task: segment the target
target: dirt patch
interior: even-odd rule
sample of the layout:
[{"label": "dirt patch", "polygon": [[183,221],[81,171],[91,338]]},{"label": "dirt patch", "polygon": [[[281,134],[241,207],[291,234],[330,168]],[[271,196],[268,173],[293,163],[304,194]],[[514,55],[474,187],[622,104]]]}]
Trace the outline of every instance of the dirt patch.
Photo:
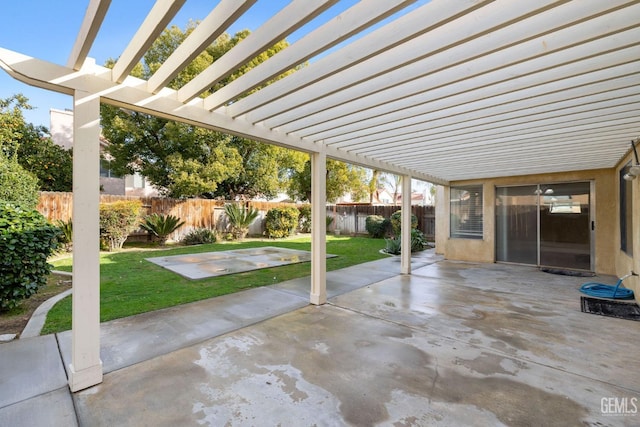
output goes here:
[{"label": "dirt patch", "polygon": [[24,300],[20,306],[8,312],[0,313],[0,334],[20,334],[26,325],[34,311],[45,301],[54,296],[71,288],[71,277],[51,273],[48,279],[47,284],[43,287],[39,289],[37,293],[33,295],[28,299]]}]

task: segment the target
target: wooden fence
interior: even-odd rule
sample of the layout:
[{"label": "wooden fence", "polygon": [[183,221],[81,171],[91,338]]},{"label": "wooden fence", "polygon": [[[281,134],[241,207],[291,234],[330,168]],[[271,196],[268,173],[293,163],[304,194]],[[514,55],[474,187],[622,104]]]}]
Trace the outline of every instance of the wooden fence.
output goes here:
[{"label": "wooden fence", "polygon": [[[117,195],[100,195],[100,203],[109,203],[122,200],[138,200],[142,203],[143,215],[155,213],[166,215],[174,215],[186,223],[169,237],[173,240],[179,240],[192,229],[199,228],[208,228],[224,231],[227,225],[224,219],[224,206],[227,201],[206,199],[175,199],[156,197],[122,196]],[[51,221],[61,220],[66,221],[72,218],[73,193],[68,192],[41,192],[37,209],[42,214]],[[247,207],[254,207],[262,212],[249,231],[250,235],[262,235],[264,217],[270,208],[297,205],[290,203],[258,202],[246,202]],[[147,237],[147,233],[139,229],[129,237],[134,238]]]},{"label": "wooden fence", "polygon": [[[144,215],[155,213],[180,217],[186,223],[169,238],[173,240],[178,240],[191,230],[197,228],[209,228],[224,231],[227,226],[224,215],[224,205],[227,201],[204,199],[175,199],[151,197],[100,195],[100,203],[109,203],[121,200],[139,200],[142,204]],[[390,217],[392,213],[400,209],[400,206],[375,206],[360,204],[351,204],[347,205],[327,205],[327,215],[335,218],[328,228],[328,232],[337,232],[350,235],[366,234],[365,222],[367,215],[380,215],[386,218]],[[66,221],[72,218],[73,193],[41,192],[37,209],[51,221],[61,220]],[[435,239],[435,217],[434,208],[430,206],[412,206],[412,212],[418,217],[418,227],[428,239]],[[260,216],[252,225],[249,231],[249,235],[260,235],[264,232],[263,221],[267,211],[272,208],[290,206],[297,207],[294,203],[254,202],[246,202],[247,207],[254,207],[260,211]],[[139,230],[130,237],[134,238],[147,238],[147,234]]]}]

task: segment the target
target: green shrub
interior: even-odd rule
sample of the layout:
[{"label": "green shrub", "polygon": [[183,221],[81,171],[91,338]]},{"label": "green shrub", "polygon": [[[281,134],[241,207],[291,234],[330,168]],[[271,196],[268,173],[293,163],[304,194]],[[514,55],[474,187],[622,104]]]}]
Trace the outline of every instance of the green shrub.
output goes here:
[{"label": "green shrub", "polygon": [[422,231],[415,229],[411,229],[411,251],[414,252],[425,250],[424,249],[427,244],[427,241]]},{"label": "green shrub", "polygon": [[305,233],[311,233],[311,205],[306,204],[298,207],[299,214],[298,221],[298,228],[300,232]]},{"label": "green shrub", "polygon": [[38,203],[38,180],[34,175],[27,171],[14,160],[9,159],[0,152],[0,202],[11,203],[22,207],[28,210],[35,209]]},{"label": "green shrub", "polygon": [[[390,220],[392,231],[394,236],[401,236],[401,219],[402,211],[398,210],[391,215]],[[416,230],[418,223],[417,218],[412,212],[411,217],[411,228]]]},{"label": "green shrub", "polygon": [[246,209],[244,205],[240,205],[235,203],[225,204],[225,213],[231,226],[231,232],[234,238],[241,240],[247,235],[250,226],[259,214],[259,210],[252,207]]},{"label": "green shrub", "polygon": [[9,203],[0,203],[0,252],[2,256],[0,260],[0,311],[9,310],[19,305],[22,300],[28,298],[37,292],[38,288],[46,283],[46,277],[49,273],[51,266],[47,263],[47,259],[57,247],[60,230],[51,224],[37,211],[24,209],[19,206]]},{"label": "green shrub", "polygon": [[105,248],[110,251],[117,249],[121,249],[129,234],[136,230],[139,224],[139,220],[141,207],[141,202],[133,201],[123,200],[111,203],[100,204],[100,234],[101,240]]},{"label": "green shrub", "polygon": [[161,246],[165,245],[169,235],[186,223],[180,220],[180,218],[172,215],[162,215],[157,213],[153,213],[144,218],[143,222],[140,225],[143,229],[149,232],[157,238]]},{"label": "green shrub", "polygon": [[366,217],[365,223],[365,227],[370,237],[375,238],[379,238],[384,237],[387,233],[390,223],[390,221],[379,215],[370,215]]},{"label": "green shrub", "polygon": [[[423,251],[427,243],[423,233],[419,230],[415,229],[411,229],[411,252]],[[401,252],[401,237],[395,237],[386,239],[386,245],[385,252],[395,255],[399,255]]]},{"label": "green shrub", "polygon": [[60,230],[61,232],[59,239],[59,241],[67,252],[71,252],[72,248],[73,237],[72,228],[72,219],[67,220],[69,221],[57,220],[55,224]]},{"label": "green shrub", "polygon": [[268,211],[265,220],[265,230],[267,237],[276,238],[286,237],[292,234],[298,223],[299,212],[297,208],[291,207],[285,207],[281,208],[274,208]]},{"label": "green shrub", "polygon": [[186,234],[182,240],[182,244],[187,245],[209,244],[217,242],[217,237],[216,232],[208,228],[196,228],[198,229],[193,229]]},{"label": "green shrub", "polygon": [[385,252],[389,254],[395,255],[399,255],[401,252],[401,240],[398,238],[389,238],[385,239],[386,243]]}]

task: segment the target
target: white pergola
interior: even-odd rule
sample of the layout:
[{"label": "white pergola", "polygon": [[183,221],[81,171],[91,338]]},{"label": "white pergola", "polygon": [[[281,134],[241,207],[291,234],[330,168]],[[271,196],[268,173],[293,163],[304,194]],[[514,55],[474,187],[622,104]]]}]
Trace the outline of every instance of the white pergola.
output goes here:
[{"label": "white pergola", "polygon": [[[112,69],[95,64],[88,56],[112,1],[90,0],[67,64],[56,64],[0,48],[0,66],[15,78],[32,85],[74,96],[74,256],[73,341],[70,386],[74,392],[102,381],[99,342],[99,269],[98,236],[100,103],[106,103],[310,153],[312,161],[312,217],[324,217],[326,157],[403,175],[403,224],[409,224],[411,178],[442,184],[468,179],[613,168],[627,152],[630,141],[640,134],[640,2],[625,0],[539,0],[535,1],[435,0],[407,11],[412,0],[363,0],[307,33],[282,51],[207,97],[200,95],[266,49],[331,9],[339,0],[293,0],[240,43],[178,91],[164,86],[244,13],[250,13],[255,0],[219,0],[207,16],[192,16],[202,22],[147,82],[128,75],[187,0],[157,0]],[[312,234],[312,282],[310,299],[313,304],[325,303],[325,222],[314,220]],[[403,227],[401,273],[410,274],[409,227]],[[249,93],[264,83],[307,61],[308,65],[262,89]]]}]

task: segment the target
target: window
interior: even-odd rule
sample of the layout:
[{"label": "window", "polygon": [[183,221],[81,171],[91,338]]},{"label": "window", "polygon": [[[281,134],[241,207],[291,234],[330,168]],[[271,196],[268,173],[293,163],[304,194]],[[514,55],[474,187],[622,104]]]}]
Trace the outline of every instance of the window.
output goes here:
[{"label": "window", "polygon": [[620,182],[620,234],[621,250],[629,255],[633,255],[633,228],[632,224],[633,222],[632,213],[633,207],[632,186],[632,182],[624,179],[623,177],[629,170],[630,164],[628,164],[623,168],[621,169],[619,178]]},{"label": "window", "polygon": [[100,163],[100,175],[101,177],[112,178],[120,178],[120,176],[119,176],[112,171],[111,166],[110,164],[111,160],[106,158],[101,158]]},{"label": "window", "polygon": [[455,238],[483,239],[483,194],[482,185],[477,186],[451,187],[450,196],[450,237]]},{"label": "window", "polygon": [[125,186],[129,188],[145,188],[145,179],[140,173],[136,172],[132,175],[126,175],[125,180]]}]

